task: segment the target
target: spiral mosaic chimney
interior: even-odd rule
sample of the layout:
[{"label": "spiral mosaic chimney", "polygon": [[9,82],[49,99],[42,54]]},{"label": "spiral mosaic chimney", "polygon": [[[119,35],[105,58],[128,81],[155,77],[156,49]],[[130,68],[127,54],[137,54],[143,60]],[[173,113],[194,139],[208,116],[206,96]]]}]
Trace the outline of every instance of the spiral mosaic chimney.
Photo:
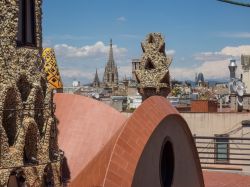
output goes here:
[{"label": "spiral mosaic chimney", "polygon": [[43,51],[42,55],[44,63],[44,70],[47,76],[47,80],[49,84],[48,84],[51,89],[56,89],[58,93],[63,91],[63,85],[59,70],[57,64],[56,56],[55,53],[54,49],[50,48],[45,48]]},{"label": "spiral mosaic chimney", "polygon": [[170,84],[169,67],[172,61],[172,59],[166,55],[165,50],[165,44],[164,39],[161,33],[151,33],[146,36],[145,40],[141,44],[143,55],[142,53],[140,68],[135,72],[138,85],[138,90],[141,95],[143,100],[144,100],[151,96],[158,95],[166,97],[170,91]]}]

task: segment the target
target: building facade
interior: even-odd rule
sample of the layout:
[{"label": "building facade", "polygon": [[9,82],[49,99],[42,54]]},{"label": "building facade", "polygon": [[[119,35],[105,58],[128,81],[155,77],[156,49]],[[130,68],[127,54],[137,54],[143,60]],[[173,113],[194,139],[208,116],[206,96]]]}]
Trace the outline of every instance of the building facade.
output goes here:
[{"label": "building facade", "polygon": [[250,94],[250,55],[242,55],[241,58],[241,62],[243,73],[242,77],[242,81],[245,83],[246,89],[246,93]]},{"label": "building facade", "polygon": [[[196,144],[202,164],[202,168],[207,168],[225,171],[225,170],[230,171],[236,172],[240,174],[243,173],[246,175],[250,175],[250,165],[249,156],[248,156],[250,152],[249,147],[250,137],[249,118],[249,113],[244,112],[240,113],[235,112],[221,113],[216,112],[214,113],[192,113],[189,112],[185,113],[181,113],[182,116],[187,122],[190,129],[195,138],[199,137],[204,139],[196,139]],[[249,124],[244,124],[247,122]]]},{"label": "building facade", "polygon": [[136,70],[139,70],[140,66],[140,59],[132,59],[132,80],[136,81],[136,72],[135,74]]},{"label": "building facade", "polygon": [[112,42],[112,38],[110,41],[110,47],[108,61],[105,67],[105,69],[103,79],[103,83],[104,87],[108,87],[111,88],[118,86],[118,82],[119,80],[118,75],[118,71],[117,66],[114,60],[113,51]]},{"label": "building facade", "polygon": [[36,0],[32,1],[26,0],[11,0],[7,1],[0,1],[0,13],[1,17],[0,32],[0,92],[0,186],[60,186],[61,171],[60,167],[61,159],[60,153],[57,142],[57,133],[56,120],[54,114],[54,107],[52,99],[53,96],[48,86],[45,73],[43,72],[42,53],[42,32],[41,28],[42,4],[42,0]]}]

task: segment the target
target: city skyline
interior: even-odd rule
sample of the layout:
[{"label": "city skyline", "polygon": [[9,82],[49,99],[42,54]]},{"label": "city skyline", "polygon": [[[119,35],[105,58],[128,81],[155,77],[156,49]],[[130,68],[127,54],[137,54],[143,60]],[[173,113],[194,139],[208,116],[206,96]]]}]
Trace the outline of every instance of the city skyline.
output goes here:
[{"label": "city skyline", "polygon": [[158,0],[153,2],[147,0],[142,3],[130,0],[126,1],[118,1],[111,0],[103,2],[95,1],[81,1],[77,0],[72,3],[62,0],[56,0],[52,1],[44,1],[43,17],[44,47],[52,47],[55,49],[58,63],[64,82],[68,85],[74,78],[84,83],[91,82],[94,77],[96,67],[101,79],[108,58],[109,42],[110,38],[113,38],[115,60],[119,68],[119,73],[120,79],[126,75],[131,77],[131,60],[134,58],[140,58],[142,53],[140,43],[149,32],[161,32],[165,36],[166,46],[166,52],[173,57],[173,61],[170,71],[171,77],[180,80],[188,79],[193,80],[196,73],[203,72],[206,79],[225,79],[229,78],[228,64],[230,58],[235,58],[240,68],[239,58],[241,53],[250,54],[250,26],[246,24],[250,15],[249,9],[219,2],[215,0],[203,2],[196,0],[191,0],[187,2]]}]

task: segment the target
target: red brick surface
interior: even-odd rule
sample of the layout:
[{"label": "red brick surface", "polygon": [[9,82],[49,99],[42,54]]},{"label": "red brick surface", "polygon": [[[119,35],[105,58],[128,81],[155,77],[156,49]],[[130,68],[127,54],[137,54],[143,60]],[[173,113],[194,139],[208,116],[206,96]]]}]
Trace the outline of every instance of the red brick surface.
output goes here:
[{"label": "red brick surface", "polygon": [[205,187],[250,187],[250,176],[246,176],[237,174],[221,172],[212,172],[204,171],[203,174],[205,183]]},{"label": "red brick surface", "polygon": [[213,101],[205,100],[195,100],[191,102],[191,112],[217,112],[217,103]]}]

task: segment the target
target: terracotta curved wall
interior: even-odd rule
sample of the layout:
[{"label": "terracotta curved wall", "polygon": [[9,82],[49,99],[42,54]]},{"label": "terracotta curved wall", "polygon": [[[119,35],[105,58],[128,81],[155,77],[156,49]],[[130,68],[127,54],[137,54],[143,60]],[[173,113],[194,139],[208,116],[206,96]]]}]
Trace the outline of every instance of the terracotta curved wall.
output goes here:
[{"label": "terracotta curved wall", "polygon": [[75,187],[81,186],[86,187],[98,187],[103,186],[103,182],[106,172],[110,159],[111,154],[113,150],[113,148],[118,136],[118,132],[107,144],[92,160],[86,167],[82,169],[82,170],[79,174],[70,184],[70,186]]},{"label": "terracotta curved wall", "polygon": [[[163,181],[162,175],[164,175],[161,169],[164,167],[165,173],[169,175],[169,177],[163,177],[171,183],[172,180],[172,186],[196,186],[194,187],[202,186],[202,179],[200,175],[200,167],[198,157],[196,157],[196,148],[192,145],[194,145],[192,137],[189,132],[186,124],[184,120],[177,115],[170,115],[165,118],[158,126],[154,131],[146,144],[136,168],[136,170],[133,179],[132,187],[141,187],[139,186],[148,187],[162,187]],[[167,141],[170,145],[171,144],[173,155],[170,156],[171,152],[169,149],[167,152],[168,155],[164,154],[164,159],[162,153]],[[168,163],[166,163],[165,159],[170,159]],[[171,172],[171,164],[173,164],[173,169]],[[168,173],[165,171],[169,169],[170,170]],[[174,157],[172,161],[171,156]],[[171,176],[174,176],[170,180]]]},{"label": "terracotta curved wall", "polygon": [[[81,168],[81,172],[73,179],[70,186],[106,186],[110,187],[115,186],[131,186],[134,179],[136,180],[137,169],[140,168],[140,163],[144,156],[148,156],[147,149],[152,139],[155,140],[154,133],[157,128],[169,126],[172,128],[183,129],[182,138],[175,133],[176,140],[174,140],[174,144],[177,144],[174,149],[183,149],[179,145],[181,141],[186,141],[185,145],[189,156],[187,157],[193,160],[189,163],[193,165],[189,170],[193,175],[184,176],[184,171],[186,171],[182,164],[188,161],[179,156],[180,163],[178,175],[174,176],[174,177],[187,182],[187,179],[184,180],[180,177],[189,177],[196,181],[193,183],[189,183],[204,187],[202,174],[197,155],[190,132],[185,122],[174,108],[162,97],[151,97],[142,104],[124,124],[120,124],[118,130],[113,132],[113,136],[96,155],[92,154],[92,160],[88,164]],[[150,171],[147,171],[148,175],[150,175]],[[175,152],[179,154],[180,150]]]},{"label": "terracotta curved wall", "polygon": [[[103,186],[131,186],[137,165],[139,161],[141,155],[149,139],[154,131],[162,121],[166,118],[175,114],[175,118],[182,121],[181,126],[185,132],[184,134],[190,145],[188,146],[192,149],[191,153],[194,157],[194,163],[196,167],[194,171],[190,170],[190,172],[194,172],[196,176],[194,180],[198,180],[196,184],[199,184],[199,186],[204,186],[202,174],[199,162],[197,153],[195,150],[191,134],[187,126],[182,118],[178,113],[176,109],[172,107],[170,103],[163,97],[150,97],[137,109],[127,122],[123,130],[118,139],[111,157],[111,160],[104,181]],[[172,122],[179,123],[175,120]],[[171,124],[172,127],[176,124]],[[175,139],[181,138],[179,136]],[[180,146],[179,149],[183,149]],[[181,177],[185,177],[182,174]],[[179,180],[183,180],[180,177]]]},{"label": "terracotta curved wall", "polygon": [[54,99],[55,104],[56,102],[56,110],[55,114],[59,121],[58,129],[59,131],[58,140],[59,146],[65,153],[70,173],[71,181],[73,181],[87,164],[92,161],[95,156],[101,151],[119,129],[125,121],[126,119],[123,115],[109,106],[95,100],[85,97],[77,95],[69,94],[55,94]]}]

